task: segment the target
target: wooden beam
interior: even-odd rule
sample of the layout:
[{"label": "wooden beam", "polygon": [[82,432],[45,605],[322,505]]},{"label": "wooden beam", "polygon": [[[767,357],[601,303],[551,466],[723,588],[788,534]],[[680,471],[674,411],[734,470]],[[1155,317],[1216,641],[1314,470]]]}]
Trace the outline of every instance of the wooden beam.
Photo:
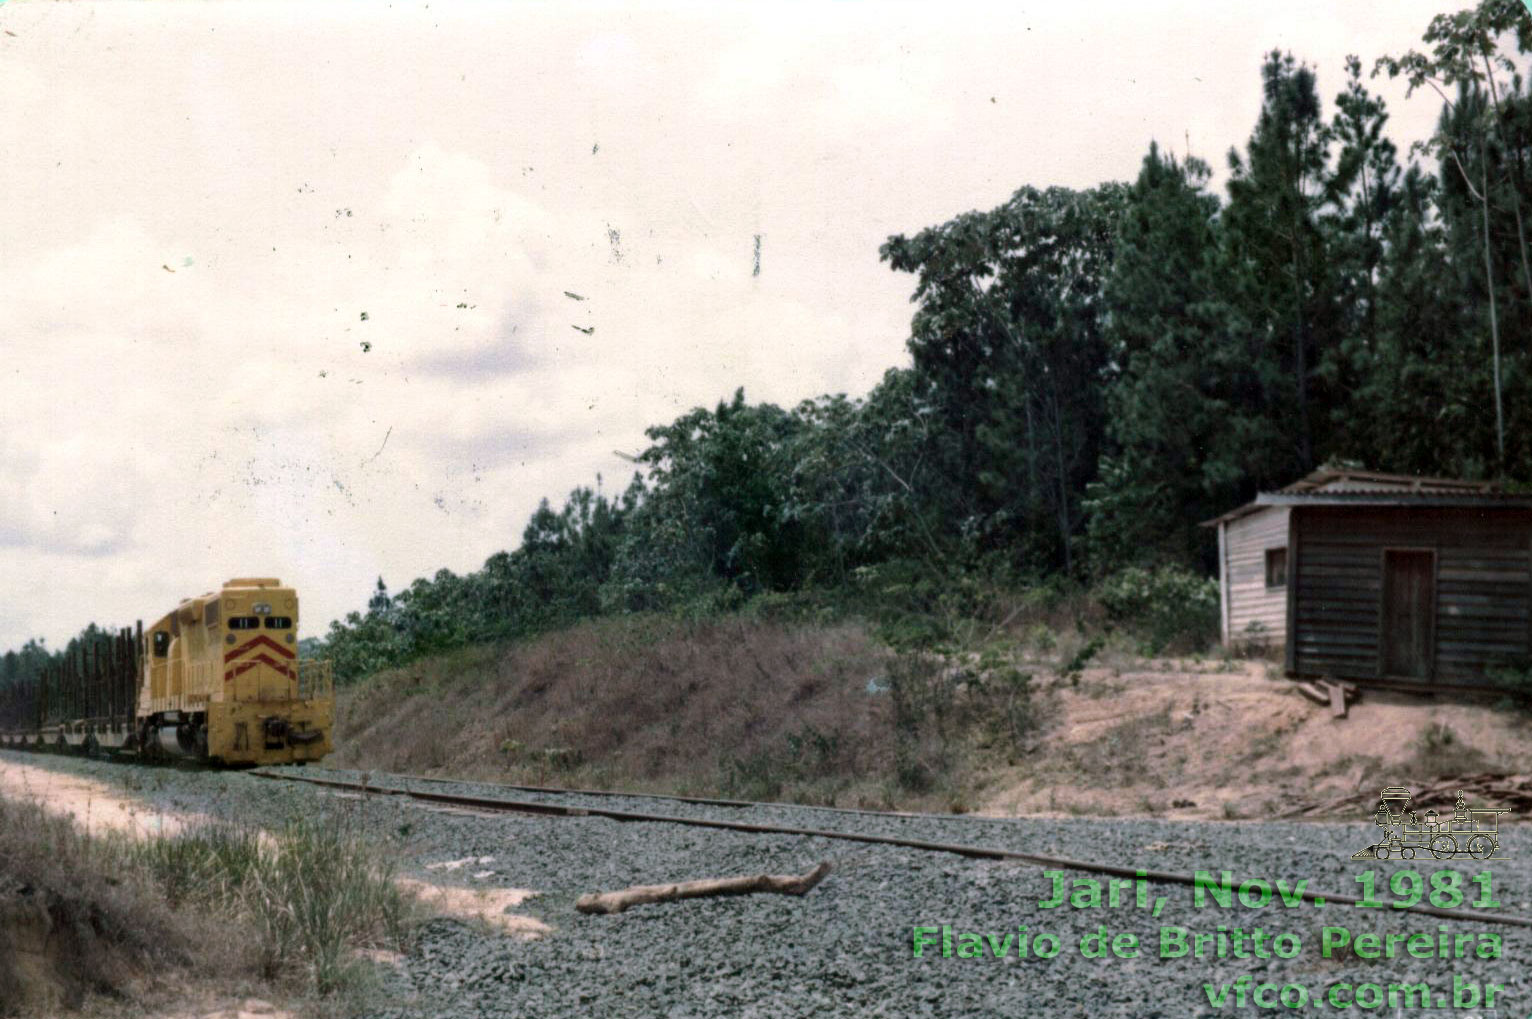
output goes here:
[{"label": "wooden beam", "polygon": [[1297,650],[1297,632],[1298,628],[1297,595],[1301,572],[1301,559],[1299,521],[1302,510],[1295,506],[1288,511],[1288,535],[1286,557],[1286,618],[1284,622],[1286,671],[1290,676],[1298,672]]},{"label": "wooden beam", "polygon": [[801,875],[760,875],[718,879],[704,879],[664,885],[635,886],[617,891],[583,895],[577,900],[576,909],[584,913],[608,914],[621,912],[634,905],[670,901],[686,898],[725,895],[737,895],[764,892],[802,896],[817,885],[831,870],[830,862],[822,862],[813,870]]},{"label": "wooden beam", "polygon": [[1347,703],[1344,688],[1337,683],[1326,681],[1319,685],[1327,692],[1332,718],[1345,718],[1347,714]]},{"label": "wooden beam", "polygon": [[1228,574],[1227,521],[1220,520],[1217,527],[1221,620],[1221,636],[1223,644],[1227,647],[1230,643],[1230,595]]}]

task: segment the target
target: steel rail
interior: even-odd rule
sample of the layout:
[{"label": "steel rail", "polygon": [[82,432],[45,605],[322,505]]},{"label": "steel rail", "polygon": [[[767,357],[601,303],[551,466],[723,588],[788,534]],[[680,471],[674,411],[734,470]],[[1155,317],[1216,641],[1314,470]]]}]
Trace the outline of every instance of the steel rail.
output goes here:
[{"label": "steel rail", "polygon": [[551,795],[573,795],[614,798],[646,799],[700,805],[743,809],[756,808],[768,809],[775,808],[814,811],[836,814],[890,818],[934,818],[954,820],[1006,823],[1015,819],[972,814],[932,812],[925,813],[765,801],[752,801],[673,794],[545,786],[481,780],[465,780],[384,772],[370,772],[376,777],[435,784],[482,785],[494,788]]},{"label": "steel rail", "polygon": [[[299,782],[358,792],[404,797],[424,802],[497,811],[567,817],[598,817],[624,822],[668,823],[755,834],[779,834],[850,841],[953,854],[975,859],[1012,860],[1048,867],[1191,886],[1200,884],[1196,876],[997,848],[878,835],[745,822],[626,811],[595,807],[578,807],[535,801],[520,801],[378,786],[363,782],[254,770],[249,774],[270,780]],[[1390,913],[1412,913],[1445,919],[1532,928],[1532,917],[1416,904],[1406,907],[1392,906]],[[1298,901],[1360,905],[1362,897],[1306,889],[1296,895]]]}]

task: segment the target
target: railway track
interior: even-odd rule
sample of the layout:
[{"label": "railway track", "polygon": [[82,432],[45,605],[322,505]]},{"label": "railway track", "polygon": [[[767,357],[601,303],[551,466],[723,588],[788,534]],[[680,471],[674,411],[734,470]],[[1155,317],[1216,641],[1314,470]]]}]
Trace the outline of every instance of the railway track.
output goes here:
[{"label": "railway track", "polygon": [[[972,859],[1009,860],[1051,868],[1189,886],[1197,884],[1196,876],[981,845],[935,841],[891,835],[630,810],[554,802],[560,796],[636,799],[749,809],[780,807],[784,804],[598,790],[574,790],[551,787],[495,784],[510,791],[534,792],[550,798],[531,800],[422,790],[364,780],[353,780],[258,768],[248,774],[264,779],[307,784],[361,794],[400,797],[420,802],[483,811],[566,817],[597,817],[628,823],[672,824],[752,834],[769,834],[848,841],[956,855]],[[1476,910],[1415,904],[1390,910],[1445,919],[1532,928],[1532,917]],[[956,818],[1002,822],[1009,819],[982,819],[959,815],[924,815],[845,808],[816,807],[823,812],[889,818]],[[1314,904],[1360,905],[1360,896],[1305,888],[1297,897]],[[393,780],[445,785],[453,780],[387,774]]]}]

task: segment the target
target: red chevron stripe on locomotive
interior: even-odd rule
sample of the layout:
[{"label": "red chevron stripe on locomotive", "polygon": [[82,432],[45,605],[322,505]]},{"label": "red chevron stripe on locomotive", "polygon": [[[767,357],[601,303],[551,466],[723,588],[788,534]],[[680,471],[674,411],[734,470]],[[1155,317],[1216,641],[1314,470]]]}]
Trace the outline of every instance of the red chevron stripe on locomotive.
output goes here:
[{"label": "red chevron stripe on locomotive", "polygon": [[292,659],[296,657],[296,653],[292,650],[288,649],[268,636],[261,635],[241,646],[227,651],[224,656],[225,663],[245,653],[259,645],[264,644],[284,658]]},{"label": "red chevron stripe on locomotive", "polygon": [[288,664],[279,662],[265,655],[261,654],[251,659],[241,661],[231,669],[226,669],[225,680],[227,682],[260,664],[264,664],[279,672],[290,675],[291,668]]}]

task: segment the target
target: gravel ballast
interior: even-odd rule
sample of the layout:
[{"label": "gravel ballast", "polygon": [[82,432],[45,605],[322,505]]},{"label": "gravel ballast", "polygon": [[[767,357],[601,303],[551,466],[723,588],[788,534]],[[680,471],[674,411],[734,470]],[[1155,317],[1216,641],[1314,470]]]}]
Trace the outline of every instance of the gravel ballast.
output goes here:
[{"label": "gravel ballast", "polygon": [[[535,889],[540,893],[515,909],[549,923],[553,932],[530,942],[447,918],[427,922],[400,968],[384,974],[392,993],[373,1019],[574,1016],[1214,1016],[1269,1011],[1231,986],[1223,1006],[1210,1005],[1208,993],[1248,975],[1276,1010],[1397,1014],[1388,985],[1429,983],[1428,1008],[1405,1007],[1398,1014],[1485,1015],[1466,1003],[1467,985],[1502,984],[1499,1016],[1532,1012],[1532,930],[1333,904],[1284,906],[1276,894],[1264,908],[1195,906],[1192,887],[1149,882],[1148,902],[1164,899],[1157,918],[1126,895],[1122,906],[1040,908],[1055,885],[1040,866],[828,839],[721,831],[687,826],[433,809],[398,797],[347,798],[310,785],[269,781],[241,773],[201,772],[8,754],[26,762],[85,773],[163,807],[276,825],[296,812],[358,826],[385,846],[405,874],[470,887]],[[714,807],[645,798],[550,796],[477,784],[432,782],[419,788],[448,792],[974,844],[1178,873],[1233,871],[1234,881],[1307,882],[1311,891],[1359,894],[1357,875],[1374,870],[1385,902],[1391,874],[1451,870],[1464,876],[1465,908],[1481,893],[1471,876],[1489,870],[1501,913],[1532,915],[1527,826],[1511,826],[1503,837],[1505,860],[1352,861],[1350,855],[1377,837],[1368,816],[1346,824],[1169,821],[1150,819],[994,819],[844,814],[799,807]],[[835,871],[804,898],[758,895],[645,905],[611,917],[579,914],[573,903],[583,893],[705,877],[804,872],[825,859]],[[1303,946],[1294,958],[1159,958],[1162,928],[1217,934],[1219,926],[1299,935]],[[1327,960],[1321,953],[1321,930],[1328,926],[1369,933],[1430,936],[1395,944],[1395,958],[1368,959],[1346,950]],[[1501,939],[1498,958],[1413,958],[1407,945],[1436,947],[1443,927],[1449,935],[1492,933]],[[1080,939],[1099,930],[1138,937],[1137,957],[1084,958]],[[1057,956],[1016,958],[1016,933],[1057,937]],[[959,958],[963,931],[990,938],[1006,955]],[[1274,997],[1284,985],[1304,987],[1308,1001],[1285,1010]],[[921,958],[914,955],[915,927],[938,928]],[[428,865],[473,857],[493,860],[447,872]],[[1324,999],[1337,983],[1353,986],[1336,994],[1357,1004],[1338,1010]],[[307,768],[299,776],[355,779],[356,773]],[[952,956],[942,955],[941,927],[953,928]],[[406,782],[393,776],[372,775],[374,785]],[[1382,1008],[1365,1007],[1376,985]],[[1065,884],[1089,876],[1067,871]]]}]

